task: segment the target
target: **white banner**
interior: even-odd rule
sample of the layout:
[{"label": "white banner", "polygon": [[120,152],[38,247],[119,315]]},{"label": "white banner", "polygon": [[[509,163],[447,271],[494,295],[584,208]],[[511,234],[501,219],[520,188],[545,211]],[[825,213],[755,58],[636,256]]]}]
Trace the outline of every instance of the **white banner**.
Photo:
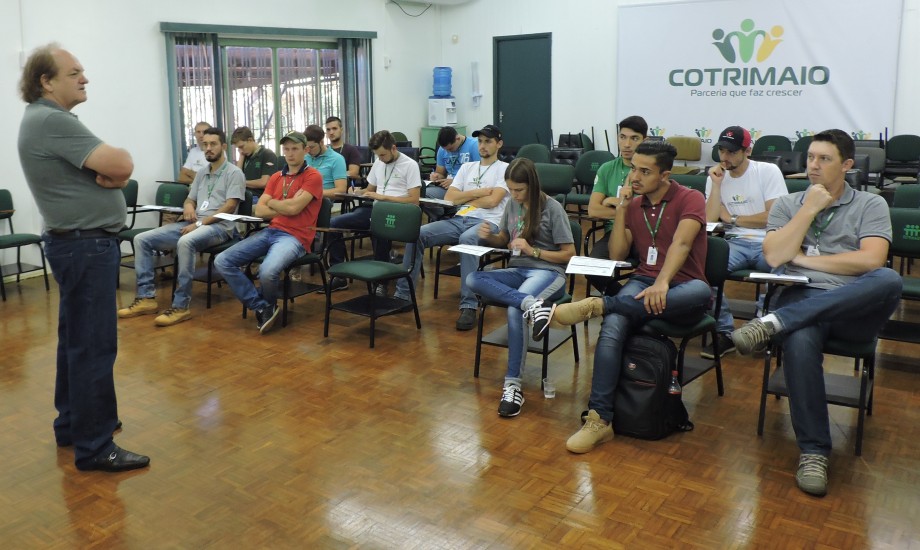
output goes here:
[{"label": "white banner", "polygon": [[762,135],[779,134],[794,140],[828,128],[841,128],[857,139],[878,139],[893,123],[902,0],[785,0],[769,1],[712,0],[678,3],[622,6],[618,13],[617,116],[621,119],[630,115],[642,115],[650,125],[650,134],[699,136],[703,143],[703,162],[709,162],[711,149],[724,127],[737,124],[749,129],[754,139]]}]

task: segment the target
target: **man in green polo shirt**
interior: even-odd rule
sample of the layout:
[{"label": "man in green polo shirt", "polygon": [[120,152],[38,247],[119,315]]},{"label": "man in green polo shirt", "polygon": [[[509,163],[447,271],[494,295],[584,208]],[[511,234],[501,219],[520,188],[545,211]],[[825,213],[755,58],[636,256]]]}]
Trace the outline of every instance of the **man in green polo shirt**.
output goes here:
[{"label": "man in green polo shirt", "polygon": [[307,142],[306,150],[308,154],[306,159],[307,165],[319,171],[323,178],[323,196],[333,201],[335,193],[345,193],[347,189],[347,170],[344,157],[327,146],[324,141],[325,133],[319,125],[309,125],[304,132]]},{"label": "man in green polo shirt", "polygon": [[[612,231],[618,200],[618,191],[627,178],[632,166],[632,158],[638,145],[646,139],[648,128],[646,121],[641,116],[630,116],[620,121],[617,142],[620,156],[613,160],[605,163],[598,169],[588,207],[589,216],[606,220],[603,237],[594,243],[589,256],[594,258],[609,259],[608,243]],[[615,295],[621,286],[615,281],[607,277],[592,277],[587,277],[591,285],[606,295]]]},{"label": "man in green polo shirt", "polygon": [[266,148],[255,141],[252,130],[248,127],[243,126],[235,129],[231,136],[231,145],[237,148],[239,155],[236,164],[243,172],[246,182],[246,188],[251,191],[255,203],[263,191],[270,176],[281,169],[277,161],[277,157],[274,151]]}]

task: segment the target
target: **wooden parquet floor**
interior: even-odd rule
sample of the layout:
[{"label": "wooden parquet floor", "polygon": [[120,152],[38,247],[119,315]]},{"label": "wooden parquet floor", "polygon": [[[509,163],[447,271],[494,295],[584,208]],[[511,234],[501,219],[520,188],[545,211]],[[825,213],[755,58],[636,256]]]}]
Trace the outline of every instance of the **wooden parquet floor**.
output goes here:
[{"label": "wooden parquet floor", "polygon": [[[544,399],[539,387],[539,357],[531,354],[525,377],[526,404],[520,417],[502,420],[496,413],[506,357],[504,349],[486,347],[481,378],[472,377],[475,332],[455,332],[458,278],[442,279],[441,298],[432,299],[433,278],[420,283],[423,330],[416,331],[410,313],[380,320],[375,350],[367,348],[368,320],[334,311],[329,339],[322,338],[322,300],[320,295],[297,298],[288,327],[260,337],[252,315],[241,320],[239,305],[227,287],[216,289],[214,307],[205,310],[204,286],[196,283],[192,320],[172,328],[155,328],[151,316],[121,321],[116,379],[123,430],[115,440],[126,448],[151,455],[150,469],[121,475],[76,472],[71,450],[56,448],[51,430],[57,305],[56,291],[47,294],[38,278],[7,286],[9,301],[0,304],[0,416],[0,548],[450,548],[920,548],[920,347],[885,341],[880,344],[874,414],[867,419],[863,457],[853,456],[856,416],[854,409],[831,407],[834,444],[829,495],[819,500],[797,491],[792,477],[797,455],[786,402],[769,399],[765,436],[756,436],[762,361],[729,354],[724,362],[726,394],[719,398],[712,373],[685,387],[685,401],[697,429],[653,443],[620,437],[583,456],[568,454],[563,443],[579,426],[578,416],[587,401],[598,320],[581,333],[582,364],[574,365],[569,343],[551,355],[551,375],[557,386],[556,399]],[[119,299],[124,305],[133,298],[133,273],[124,269]],[[833,359],[826,364],[837,373],[853,372],[849,360]],[[169,282],[161,284],[160,305],[166,308]],[[487,324],[497,326],[504,316],[492,313]],[[748,290],[730,285],[730,295]]]}]

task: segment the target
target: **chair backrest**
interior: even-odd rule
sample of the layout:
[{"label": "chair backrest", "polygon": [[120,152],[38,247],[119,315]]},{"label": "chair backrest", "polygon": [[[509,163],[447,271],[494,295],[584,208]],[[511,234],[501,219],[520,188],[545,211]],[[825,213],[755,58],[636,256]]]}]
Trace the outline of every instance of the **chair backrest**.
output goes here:
[{"label": "chair backrest", "polygon": [[892,207],[889,211],[892,225],[892,240],[889,251],[889,255],[905,258],[915,258],[920,257],[920,208],[896,208]]},{"label": "chair backrest", "polygon": [[782,164],[782,158],[779,154],[769,153],[766,153],[758,155],[751,155],[749,158],[752,160],[772,164],[780,168]]},{"label": "chair backrest", "polygon": [[793,146],[793,151],[802,153],[805,155],[807,155],[808,148],[813,140],[813,136],[803,136],[798,139]]},{"label": "chair backrest", "polygon": [[787,137],[779,135],[765,135],[756,140],[752,148],[752,155],[759,155],[772,152],[781,151],[791,151],[793,150],[791,141]]},{"label": "chair backrest", "polygon": [[125,187],[122,188],[127,208],[134,208],[137,206],[138,186],[138,182],[133,179],[129,179]]},{"label": "chair backrest", "polygon": [[789,193],[794,193],[806,190],[810,184],[809,179],[785,179],[786,186]]},{"label": "chair backrest", "polygon": [[911,208],[916,209],[920,208],[920,185],[901,185],[894,189],[892,208]]},{"label": "chair backrest", "polygon": [[[583,232],[582,227],[579,221],[574,219],[569,219],[571,230],[573,237],[575,249],[575,255],[582,255],[582,238]],[[573,294],[575,285],[575,277],[573,273],[569,278],[569,294]]]},{"label": "chair backrest", "polygon": [[[10,211],[14,210],[13,200],[11,192],[7,189],[0,189],[0,211]],[[9,218],[12,216],[12,212],[7,212],[0,215],[0,219]]]},{"label": "chair backrest", "polygon": [[721,286],[728,276],[729,244],[723,237],[708,236],[706,261],[705,270],[707,281],[711,286]]},{"label": "chair backrest", "polygon": [[672,174],[671,179],[686,187],[696,190],[705,195],[707,176],[703,175]]},{"label": "chair backrest", "polygon": [[360,157],[360,163],[370,163],[373,161],[372,152],[368,146],[357,145],[354,147],[358,150]]},{"label": "chair backrest", "polygon": [[400,153],[405,155],[417,162],[419,161],[419,149],[411,146],[407,147],[401,147],[397,146],[397,149]]},{"label": "chair backrest", "polygon": [[780,162],[779,166],[781,171],[784,175],[806,172],[806,160],[807,154],[799,151],[782,151],[774,154],[780,158]]},{"label": "chair backrest", "polygon": [[884,150],[886,146],[884,140],[881,136],[877,139],[854,139],[854,146],[857,147],[876,148]]},{"label": "chair backrest", "polygon": [[614,160],[615,156],[610,152],[603,150],[595,150],[583,153],[579,158],[575,166],[575,178],[579,184],[587,186],[593,186],[597,171],[605,163]]},{"label": "chair backrest", "polygon": [[887,160],[898,162],[920,162],[920,136],[909,134],[902,134],[890,138],[887,144],[886,151]]},{"label": "chair backrest", "polygon": [[373,203],[371,219],[371,232],[375,237],[398,242],[416,242],[418,238],[421,224],[421,208],[415,204],[394,202],[379,200]]},{"label": "chair backrest", "polygon": [[159,206],[163,206],[182,207],[185,200],[188,196],[190,187],[182,184],[170,183],[163,183],[157,188],[155,204]]},{"label": "chair backrest", "polygon": [[551,163],[558,164],[568,164],[573,166],[577,165],[577,162],[583,153],[583,149],[579,148],[576,149],[572,148],[559,148],[551,150],[550,154],[551,158]]},{"label": "chair backrest", "polygon": [[528,158],[535,163],[550,163],[551,161],[550,151],[545,145],[536,143],[538,144],[528,144],[521,147],[517,152],[516,157]]},{"label": "chair backrest", "polygon": [[540,183],[540,187],[543,192],[554,197],[559,194],[565,195],[571,192],[574,181],[575,169],[573,166],[565,164],[534,163]]},{"label": "chair backrest", "polygon": [[868,187],[869,161],[869,156],[865,154],[855,154],[853,168],[846,173],[845,179],[850,186],[859,189]]},{"label": "chair backrest", "polygon": [[701,141],[698,137],[684,136],[671,136],[666,139],[677,149],[677,155],[675,160],[682,161],[697,161],[701,160]]},{"label": "chair backrest", "polygon": [[869,173],[880,173],[884,170],[886,157],[885,151],[878,147],[855,147],[855,154],[864,154],[868,156],[869,160],[869,165],[868,167]]},{"label": "chair backrest", "polygon": [[390,133],[393,137],[395,141],[400,142],[405,142],[409,141],[408,137],[403,133],[398,131],[394,131]]},{"label": "chair backrest", "polygon": [[253,196],[251,191],[247,189],[244,195],[245,198],[238,204],[237,214],[247,216],[253,216]]}]

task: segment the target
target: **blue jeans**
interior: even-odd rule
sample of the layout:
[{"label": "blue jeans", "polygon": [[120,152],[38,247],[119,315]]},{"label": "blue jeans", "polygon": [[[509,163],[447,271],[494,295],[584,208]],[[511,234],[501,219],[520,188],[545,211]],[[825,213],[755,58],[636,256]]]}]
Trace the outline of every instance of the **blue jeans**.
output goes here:
[{"label": "blue jeans", "polygon": [[[771,268],[764,258],[762,250],[762,241],[745,238],[733,238],[728,240],[729,248],[728,271],[730,272],[741,269],[752,269],[762,272],[770,272]],[[730,334],[734,329],[733,319],[728,301],[723,297],[718,321],[717,332],[724,334]],[[713,287],[713,307],[715,307],[716,289]]]},{"label": "blue jeans", "polygon": [[[416,243],[407,243],[403,263],[404,268],[408,269],[413,255],[415,260],[412,272],[413,284],[417,287],[418,278],[423,260],[425,249],[434,246],[453,244],[479,245],[478,228],[484,220],[468,216],[456,216],[451,218],[427,224],[421,227],[419,239]],[[470,273],[475,272],[479,265],[479,258],[470,254],[460,254],[461,277],[460,302],[460,309],[475,309],[477,305],[476,297],[466,284],[466,279]],[[408,281],[401,279],[397,282],[396,293],[397,297],[408,299],[409,295]],[[492,230],[497,233],[498,227],[490,223]]]},{"label": "blue jeans", "polygon": [[181,235],[181,229],[191,222],[180,221],[138,234],[133,241],[136,253],[135,260],[138,298],[152,298],[156,296],[153,253],[157,250],[176,250],[178,265],[176,276],[176,290],[171,307],[184,309],[189,307],[191,289],[198,253],[206,249],[228,240],[230,236],[225,229],[215,225],[204,225],[185,235]]},{"label": "blue jeans", "polygon": [[667,294],[665,309],[659,316],[646,312],[642,300],[636,300],[635,296],[655,282],[653,278],[634,275],[617,295],[604,297],[604,318],[596,347],[589,408],[594,409],[604,421],[609,422],[613,419],[614,395],[620,376],[623,350],[627,339],[633,331],[652,319],[691,324],[696,323],[706,311],[709,305],[711,289],[704,281],[691,280],[670,287]]},{"label": "blue jeans", "polygon": [[[284,269],[306,253],[303,246],[296,237],[279,229],[268,227],[249,236],[218,255],[215,259],[214,265],[227,282],[238,299],[250,310],[258,311],[270,305],[274,307],[280,294],[279,284],[280,276]],[[256,287],[242,269],[254,260],[265,255],[259,269],[260,291]]]},{"label": "blue jeans", "polygon": [[[372,209],[371,204],[361,204],[352,211],[332,218],[330,226],[337,229],[343,229],[366,230],[370,229]],[[335,233],[328,233],[329,237],[329,264],[334,265],[344,262],[346,258],[346,252],[345,243],[341,234]],[[374,259],[380,261],[389,261],[389,254],[391,247],[391,241],[383,239],[376,239],[372,237],[371,240],[374,251]]]},{"label": "blue jeans", "polygon": [[900,301],[902,280],[898,273],[888,268],[879,268],[862,275],[849,284],[829,290],[798,286],[783,289],[777,301],[778,308],[771,312],[780,320],[783,328],[777,339],[782,345],[784,373],[788,390],[791,418],[798,445],[802,453],[830,455],[832,446],[823,373],[823,344],[829,337],[860,342],[871,341],[891,316]]},{"label": "blue jeans", "polygon": [[114,445],[112,437],[118,418],[113,372],[117,351],[116,283],[120,260],[120,251],[116,238],[63,239],[44,233],[45,253],[60,292],[56,381],[54,402],[58,415],[53,424],[57,443],[63,445],[74,444],[76,464],[86,466],[97,455],[111,452]]},{"label": "blue jeans", "polygon": [[526,345],[530,338],[523,323],[522,301],[529,296],[539,299],[550,300],[559,299],[565,292],[565,276],[555,270],[535,268],[508,268],[489,271],[473,271],[466,280],[467,287],[475,294],[489,300],[501,303],[507,306],[508,331],[508,364],[504,385],[515,385],[520,388],[523,368],[526,361]]}]

